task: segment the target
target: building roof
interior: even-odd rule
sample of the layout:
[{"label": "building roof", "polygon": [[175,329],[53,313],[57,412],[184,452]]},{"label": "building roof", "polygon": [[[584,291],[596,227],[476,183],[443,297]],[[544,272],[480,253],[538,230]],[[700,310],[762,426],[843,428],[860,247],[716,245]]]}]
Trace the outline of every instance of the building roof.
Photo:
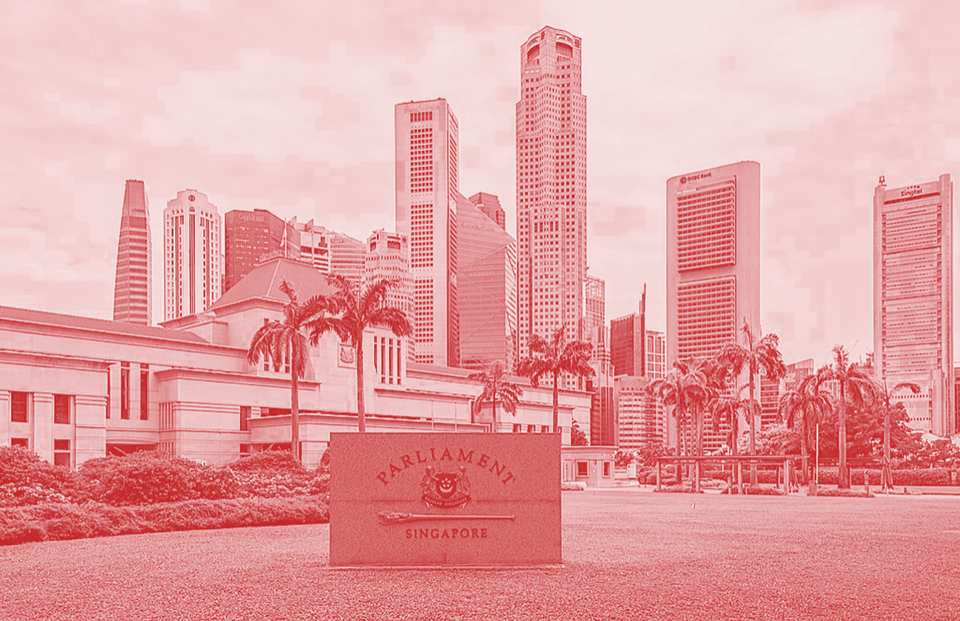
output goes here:
[{"label": "building roof", "polygon": [[124,334],[134,336],[198,343],[208,343],[204,339],[192,333],[188,332],[157,327],[85,317],[46,312],[12,307],[0,306],[0,320],[7,320],[22,323],[64,327],[116,334]]},{"label": "building roof", "polygon": [[290,299],[280,289],[281,284],[285,279],[296,291],[298,301],[303,302],[316,295],[333,295],[336,291],[335,287],[328,282],[326,277],[311,265],[282,257],[278,257],[257,266],[235,285],[218,299],[209,309],[216,310],[248,299],[265,298],[287,303]]}]

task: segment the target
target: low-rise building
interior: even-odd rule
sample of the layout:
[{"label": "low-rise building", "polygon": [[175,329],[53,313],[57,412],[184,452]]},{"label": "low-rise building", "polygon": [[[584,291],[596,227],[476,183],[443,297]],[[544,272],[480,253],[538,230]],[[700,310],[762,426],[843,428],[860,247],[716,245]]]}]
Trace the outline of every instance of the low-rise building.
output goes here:
[{"label": "low-rise building", "polygon": [[[0,306],[0,444],[22,445],[50,461],[74,467],[93,457],[145,449],[221,464],[231,462],[244,454],[269,448],[290,448],[290,375],[281,365],[248,363],[246,353],[253,333],[268,320],[281,320],[287,297],[279,289],[284,280],[291,284],[302,302],[313,295],[333,292],[324,276],[307,264],[280,258],[259,265],[204,312],[181,317],[155,327]],[[488,431],[493,426],[481,416],[472,416],[472,403],[481,391],[480,383],[469,379],[467,370],[407,362],[407,341],[379,328],[365,333],[365,399],[368,431]],[[328,333],[310,351],[306,374],[299,384],[301,455],[306,466],[317,465],[333,431],[356,431],[356,352]],[[524,392],[515,416],[502,422],[501,429],[541,430],[552,423],[552,387],[534,388],[522,379]],[[560,418],[564,444],[569,444],[571,419],[587,420],[590,410],[590,394],[564,390],[560,394]]]}]

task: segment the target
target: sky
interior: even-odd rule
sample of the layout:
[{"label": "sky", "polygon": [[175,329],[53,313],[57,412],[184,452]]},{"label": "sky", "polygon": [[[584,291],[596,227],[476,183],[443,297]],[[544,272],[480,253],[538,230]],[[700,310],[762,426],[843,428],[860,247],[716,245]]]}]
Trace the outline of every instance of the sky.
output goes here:
[{"label": "sky", "polygon": [[873,192],[881,174],[892,189],[960,172],[960,36],[960,2],[851,2],[759,0],[589,3],[568,1],[473,3],[427,0],[330,2],[230,3],[215,0],[62,2],[0,0],[0,304],[109,319],[112,315],[116,253],[125,179],[144,180],[150,205],[154,251],[154,322],[162,317],[162,212],[180,189],[203,191],[220,211],[264,209],[365,239],[375,229],[394,230],[394,104],[445,97],[460,122],[460,192],[498,194],[512,235],[516,231],[515,109],[520,87],[520,45],[545,24],[568,31],[583,39],[583,91],[587,99],[588,273],[606,280],[606,320],[636,312],[645,283],[649,329],[665,329],[665,183],[672,176],[747,159],[761,163],[761,330],[778,334],[786,363],[808,358],[826,363],[832,345],[843,344],[857,360],[873,350]]}]

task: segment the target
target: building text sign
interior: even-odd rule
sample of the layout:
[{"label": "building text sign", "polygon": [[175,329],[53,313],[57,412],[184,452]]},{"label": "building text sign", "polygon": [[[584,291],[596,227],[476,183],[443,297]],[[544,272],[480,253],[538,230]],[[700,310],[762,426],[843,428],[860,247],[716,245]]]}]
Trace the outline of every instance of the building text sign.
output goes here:
[{"label": "building text sign", "polygon": [[458,566],[511,566],[561,564],[562,558],[560,484],[560,435],[551,434],[412,433],[335,433],[331,435],[330,540],[330,565],[335,566]]}]

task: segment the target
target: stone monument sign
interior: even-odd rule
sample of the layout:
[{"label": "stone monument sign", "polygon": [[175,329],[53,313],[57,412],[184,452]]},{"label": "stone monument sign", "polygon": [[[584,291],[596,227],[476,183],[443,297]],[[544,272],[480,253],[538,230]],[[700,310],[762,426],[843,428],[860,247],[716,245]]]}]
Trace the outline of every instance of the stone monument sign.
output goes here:
[{"label": "stone monument sign", "polygon": [[330,566],[505,566],[554,565],[562,563],[560,472],[560,434],[437,433],[332,433],[330,442],[331,474],[330,497]]}]

